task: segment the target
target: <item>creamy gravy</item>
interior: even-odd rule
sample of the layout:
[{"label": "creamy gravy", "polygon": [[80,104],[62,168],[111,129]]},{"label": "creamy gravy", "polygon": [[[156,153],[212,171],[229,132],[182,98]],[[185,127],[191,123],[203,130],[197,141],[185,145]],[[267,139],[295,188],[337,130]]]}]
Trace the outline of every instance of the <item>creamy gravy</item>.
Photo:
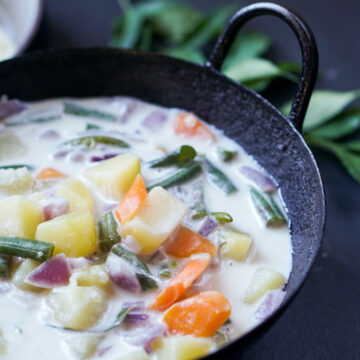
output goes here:
[{"label": "creamy gravy", "polygon": [[[216,142],[191,137],[185,138],[173,133],[172,123],[179,109],[167,109],[133,99],[121,98],[69,99],[73,103],[115,115],[120,120],[115,123],[106,120],[63,113],[63,100],[50,100],[31,103],[25,111],[5,119],[8,124],[25,122],[30,118],[55,118],[41,123],[31,122],[26,124],[8,127],[2,121],[3,131],[12,130],[25,145],[21,152],[12,158],[1,157],[0,165],[19,164],[29,164],[33,168],[32,175],[46,167],[52,167],[72,177],[77,177],[82,180],[91,193],[95,204],[94,215],[95,224],[107,208],[111,207],[117,201],[105,197],[99,192],[96,186],[83,176],[83,170],[98,163],[90,160],[111,153],[131,153],[139,156],[142,163],[141,173],[146,184],[167,172],[167,168],[152,169],[145,166],[146,162],[160,157],[184,144],[191,145],[199,155],[204,155],[236,185],[239,191],[226,196],[206,180],[202,175],[181,185],[182,189],[191,192],[194,184],[201,181],[204,187],[204,199],[208,212],[226,212],[232,216],[234,222],[222,226],[251,236],[252,244],[244,261],[237,261],[216,255],[218,263],[208,269],[205,273],[193,286],[194,291],[207,290],[218,290],[231,302],[231,323],[225,326],[225,331],[230,338],[237,338],[252,329],[259,322],[255,315],[265,296],[251,304],[244,303],[243,297],[257,269],[267,267],[276,270],[288,279],[292,265],[292,249],[288,226],[272,228],[266,227],[253,205],[249,196],[249,182],[239,171],[240,167],[246,165],[265,173],[242,148],[213,126],[209,127],[216,138]],[[76,359],[66,344],[69,339],[81,336],[80,332],[61,330],[48,325],[56,323],[47,301],[48,289],[41,293],[35,293],[18,289],[8,280],[0,280],[0,329],[7,349],[5,354],[0,356],[9,360],[23,360],[25,353],[28,359]],[[126,339],[126,328],[120,327],[103,334],[94,333],[100,340],[93,359],[116,360],[119,355],[137,347]],[[108,308],[94,329],[101,329],[112,324],[122,303],[142,299],[147,305],[159,290],[154,290],[138,293],[131,293],[113,285]],[[83,147],[59,148],[59,144],[80,135],[100,135],[115,136],[124,140],[131,146],[128,150],[99,144],[93,150]],[[144,119],[156,110],[164,114],[164,121],[154,129],[143,125]],[[236,156],[231,162],[223,162],[218,155],[218,147],[238,151]],[[192,220],[187,217],[182,222],[196,233],[205,219]],[[36,191],[50,195],[57,183],[44,188],[38,187]],[[90,123],[101,128],[85,131],[86,125]],[[208,237],[216,243],[217,239],[217,230]],[[158,266],[149,264],[150,270],[156,275]],[[24,194],[29,198],[34,190],[34,186]],[[276,193],[274,197],[280,207],[282,201]],[[165,287],[169,280],[164,279],[159,288]],[[153,318],[159,321],[161,314],[153,313]],[[185,260],[178,259],[178,270]],[[149,355],[155,359],[158,353],[154,352]],[[10,195],[3,191],[1,199]],[[176,187],[169,190],[176,196]]]}]

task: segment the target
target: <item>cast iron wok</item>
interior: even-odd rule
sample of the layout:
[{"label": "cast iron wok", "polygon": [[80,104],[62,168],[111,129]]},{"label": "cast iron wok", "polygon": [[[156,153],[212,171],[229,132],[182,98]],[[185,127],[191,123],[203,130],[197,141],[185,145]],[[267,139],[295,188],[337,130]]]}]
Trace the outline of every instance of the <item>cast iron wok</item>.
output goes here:
[{"label": "cast iron wok", "polygon": [[[234,341],[207,359],[238,358],[247,345],[260,336],[286,307],[304,282],[319,249],[324,230],[325,218],[325,202],[323,188],[318,169],[312,154],[300,134],[302,124],[317,74],[317,50],[313,36],[307,24],[291,10],[273,3],[258,3],[242,9],[233,16],[217,42],[208,62],[203,66],[147,52],[103,48],[60,50],[30,54],[0,64],[0,94],[6,94],[11,98],[19,98],[27,101],[68,96],[77,97],[127,95],[168,107],[179,107],[194,112],[207,121],[224,130],[225,134],[236,141],[262,166],[275,178],[281,188],[281,194],[287,209],[293,247],[293,267],[286,289],[287,295],[279,310],[265,322],[241,338]],[[295,33],[299,41],[303,59],[303,68],[297,95],[293,104],[290,116],[287,118],[262,97],[245,87],[223,76],[219,71],[224,58],[239,29],[248,20],[259,15],[274,15],[285,21]]]}]

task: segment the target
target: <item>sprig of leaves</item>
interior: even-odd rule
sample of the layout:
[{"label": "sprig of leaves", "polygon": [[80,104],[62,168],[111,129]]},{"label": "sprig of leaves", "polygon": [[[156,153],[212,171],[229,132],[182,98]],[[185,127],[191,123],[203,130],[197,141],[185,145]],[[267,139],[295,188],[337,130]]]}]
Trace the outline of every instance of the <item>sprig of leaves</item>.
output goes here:
[{"label": "sprig of leaves", "polygon": [[[134,4],[129,0],[118,0],[124,14],[114,19],[110,44],[115,47],[130,48],[155,51],[185,60],[201,64],[205,62],[209,51],[232,14],[238,9],[238,5],[233,4],[222,6],[208,12],[201,12],[185,2],[166,0],[157,0],[141,1]],[[360,141],[342,141],[346,137],[355,133],[360,129],[360,107],[348,108],[349,104],[360,97],[360,90],[341,92],[325,90],[316,90],[312,96],[304,123],[303,130],[306,141],[312,146],[319,147],[333,153],[353,177],[360,183]],[[222,71],[228,76],[259,92],[264,91],[274,79],[281,78],[297,83],[301,69],[300,65],[295,63],[285,63],[275,64],[269,60],[264,58],[271,45],[271,40],[263,33],[258,31],[239,34],[233,44],[222,66]],[[291,105],[291,101],[281,108],[284,113],[288,115]]]}]

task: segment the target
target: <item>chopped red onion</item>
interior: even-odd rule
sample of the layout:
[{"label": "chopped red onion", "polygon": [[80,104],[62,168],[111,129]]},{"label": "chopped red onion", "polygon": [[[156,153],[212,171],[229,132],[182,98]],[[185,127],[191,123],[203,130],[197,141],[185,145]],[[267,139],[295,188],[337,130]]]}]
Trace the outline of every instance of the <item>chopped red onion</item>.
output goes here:
[{"label": "chopped red onion", "polygon": [[277,189],[275,184],[272,179],[256,170],[250,167],[246,166],[242,166],[239,171],[249,180],[259,187],[260,190],[271,193],[275,191]]},{"label": "chopped red onion", "polygon": [[211,233],[218,227],[218,223],[213,217],[209,216],[207,216],[205,220],[201,226],[198,232],[199,235],[205,237],[206,237]]},{"label": "chopped red onion", "polygon": [[90,159],[91,162],[98,162],[109,159],[115,157],[119,155],[119,153],[109,153],[111,154],[106,154],[102,156],[92,156]]},{"label": "chopped red onion", "polygon": [[281,304],[286,294],[287,293],[281,290],[274,290],[269,292],[268,292],[264,300],[261,304],[257,310],[254,315],[256,319],[262,321],[264,320],[268,317],[275,311],[276,311]]},{"label": "chopped red onion", "polygon": [[128,263],[117,255],[111,253],[107,258],[105,266],[108,273],[111,279],[115,284],[124,289],[129,291],[134,292],[140,291],[141,287],[134,268]]},{"label": "chopped red onion", "polygon": [[122,244],[130,250],[136,254],[139,254],[142,248],[142,246],[134,237],[130,236],[126,236],[122,241]]},{"label": "chopped red onion", "polygon": [[41,133],[38,137],[38,138],[43,139],[50,140],[59,138],[60,136],[58,132],[54,130],[50,129]]},{"label": "chopped red onion", "polygon": [[71,269],[67,260],[66,256],[63,254],[59,254],[54,257],[43,263],[27,275],[24,281],[25,282],[31,285],[42,288],[51,288],[68,285],[71,274]]},{"label": "chopped red onion", "polygon": [[165,123],[167,119],[167,114],[162,111],[156,110],[152,112],[143,120],[142,125],[152,131],[155,131]]},{"label": "chopped red onion", "polygon": [[26,104],[18,100],[14,99],[15,100],[9,100],[2,102],[0,102],[0,119],[3,119],[8,117],[19,113],[25,110],[27,106],[26,105]]},{"label": "chopped red onion", "polygon": [[73,151],[74,150],[68,149],[64,150],[60,150],[53,153],[52,157],[55,159],[61,159],[66,157],[69,153]]},{"label": "chopped red onion", "polygon": [[47,221],[55,218],[62,215],[66,214],[69,210],[70,206],[69,207],[69,202],[67,198],[59,196],[55,197],[54,197],[46,199],[40,201],[40,205],[43,207],[44,221]]},{"label": "chopped red onion", "polygon": [[126,316],[125,321],[127,324],[132,325],[144,325],[148,322],[149,318],[149,315],[144,313],[137,313],[130,311],[128,315]]},{"label": "chopped red onion", "polygon": [[156,339],[164,334],[167,330],[167,326],[163,323],[155,323],[150,325],[145,328],[138,329],[134,331],[129,331],[124,334],[125,340],[129,343],[136,346],[143,346],[145,349],[151,346],[151,345]]},{"label": "chopped red onion", "polygon": [[84,268],[89,266],[89,261],[84,257],[81,257],[77,258],[69,258],[68,261],[69,264],[71,269],[79,269]]},{"label": "chopped red onion", "polygon": [[132,310],[130,311],[140,311],[145,309],[145,302],[140,300],[139,301],[127,302],[123,303],[123,308],[127,308],[132,307]]}]

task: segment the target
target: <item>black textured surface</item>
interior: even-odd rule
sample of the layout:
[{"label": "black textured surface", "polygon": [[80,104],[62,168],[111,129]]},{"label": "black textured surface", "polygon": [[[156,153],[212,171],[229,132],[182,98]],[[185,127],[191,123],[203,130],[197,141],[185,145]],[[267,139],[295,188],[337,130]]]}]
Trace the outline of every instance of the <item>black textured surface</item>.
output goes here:
[{"label": "black textured surface", "polygon": [[[305,285],[291,305],[265,336],[249,348],[240,358],[250,360],[287,359],[339,359],[352,360],[360,358],[360,289],[360,243],[359,239],[360,227],[360,198],[359,185],[348,175],[331,155],[319,151],[315,152],[323,178],[327,197],[327,225],[321,253]],[[282,0],[284,4],[294,7],[310,24],[314,33],[319,47],[321,78],[320,85],[331,89],[346,90],[359,87],[359,78],[360,48],[358,44],[360,29],[359,21],[360,5],[359,0],[349,0],[341,2],[337,0],[318,1],[310,0]],[[46,8],[44,20],[39,33],[31,49],[55,47],[106,45],[109,34],[110,19],[120,12],[115,0],[46,0]],[[253,21],[247,28],[263,29],[276,40],[269,55],[279,61],[288,60],[299,61],[300,52],[294,36],[287,28],[276,19],[259,18]],[[228,0],[193,0],[196,5],[206,8],[232,1]],[[254,1],[246,0],[246,4]]]}]

